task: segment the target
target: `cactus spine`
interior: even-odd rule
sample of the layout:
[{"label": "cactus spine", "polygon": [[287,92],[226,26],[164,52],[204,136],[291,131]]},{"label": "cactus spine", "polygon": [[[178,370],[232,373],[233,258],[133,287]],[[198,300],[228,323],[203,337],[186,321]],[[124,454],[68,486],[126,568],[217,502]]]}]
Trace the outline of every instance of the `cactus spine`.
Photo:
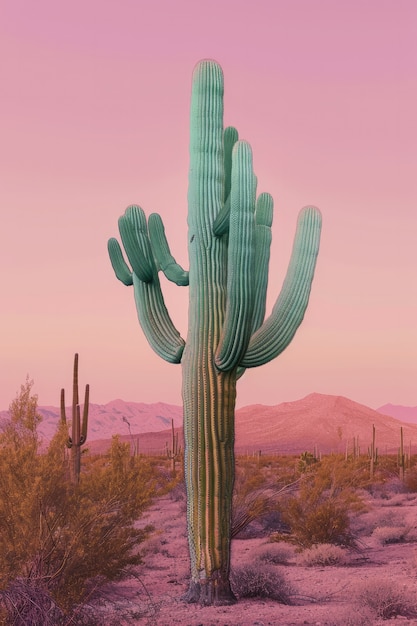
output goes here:
[{"label": "cactus spine", "polygon": [[[89,385],[87,384],[85,390],[85,394],[82,423],[80,416],[80,411],[78,387],[78,354],[75,354],[74,360],[73,379],[72,415],[71,430],[71,435],[67,440],[67,446],[71,451],[70,473],[71,481],[75,484],[79,483],[81,466],[81,447],[87,439],[89,400]],[[61,420],[66,425],[65,394],[65,390],[61,388],[61,397],[60,401],[61,413]]]},{"label": "cactus spine", "polygon": [[[186,600],[207,603],[228,603],[234,600],[229,581],[230,563],[231,506],[234,477],[234,414],[237,380],[247,368],[268,363],[288,346],[303,318],[308,302],[320,241],[321,215],[315,207],[306,207],[300,212],[291,259],[283,286],[270,316],[264,321],[270,249],[273,202],[269,194],[263,193],[256,197],[256,179],[253,169],[251,147],[244,141],[239,141],[236,128],[223,128],[223,74],[219,65],[212,61],[202,61],[195,68],[192,87],[188,207],[188,238],[189,272],[180,267],[171,255],[160,216],[152,213],[147,221],[141,207],[131,205],[119,220],[119,231],[131,270],[125,261],[118,241],[112,237],[107,244],[115,275],[126,285],[133,285],[139,321],[152,348],[166,361],[182,364],[185,445],[184,462],[187,493],[187,516],[191,569],[191,581]],[[178,333],[165,307],[158,275],[159,270],[179,285],[189,285],[189,323],[186,341]]]}]

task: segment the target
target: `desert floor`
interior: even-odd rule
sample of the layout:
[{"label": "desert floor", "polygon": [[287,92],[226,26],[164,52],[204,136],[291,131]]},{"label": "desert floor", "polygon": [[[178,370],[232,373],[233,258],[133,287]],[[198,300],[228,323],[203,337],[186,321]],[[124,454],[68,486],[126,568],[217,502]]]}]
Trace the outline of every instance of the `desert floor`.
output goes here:
[{"label": "desert floor", "polygon": [[[270,543],[264,533],[254,531],[245,538],[233,540],[232,567],[250,564],[262,568],[268,567],[281,573],[291,588],[291,605],[285,605],[266,598],[240,599],[236,605],[221,607],[202,607],[183,603],[180,598],[186,589],[189,568],[185,524],[185,504],[183,498],[174,498],[171,493],[157,500],[140,521],[140,525],[151,524],[156,528],[144,547],[144,564],[138,568],[137,576],[108,587],[105,598],[96,608],[104,625],[125,624],[204,626],[252,626],[313,624],[318,625],[346,625],[387,624],[360,597],[365,588],[375,598],[381,597],[381,602],[400,601],[394,623],[417,624],[417,494],[394,494],[387,498],[368,497],[368,511],[357,516],[353,523],[354,530],[360,541],[360,551],[346,552],[345,564],[329,566],[305,566],[293,547],[282,543]],[[382,544],[371,531],[377,526],[394,529],[407,527],[409,532],[403,542]],[[286,554],[286,564],[268,564],[259,556],[270,550]],[[389,597],[394,590],[394,599]]]}]

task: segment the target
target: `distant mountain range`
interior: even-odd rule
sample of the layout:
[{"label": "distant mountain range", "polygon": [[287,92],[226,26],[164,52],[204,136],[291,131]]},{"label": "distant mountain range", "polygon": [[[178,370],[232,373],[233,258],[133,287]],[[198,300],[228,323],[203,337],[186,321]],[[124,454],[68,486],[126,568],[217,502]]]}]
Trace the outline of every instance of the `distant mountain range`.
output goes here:
[{"label": "distant mountain range", "polygon": [[[264,453],[298,454],[306,449],[312,451],[315,447],[323,453],[342,452],[353,447],[353,439],[357,439],[362,450],[366,451],[371,440],[373,423],[376,428],[376,444],[381,452],[394,452],[398,449],[400,437],[400,427],[403,427],[405,446],[411,443],[413,452],[417,454],[417,423],[411,423],[410,417],[417,408],[386,405],[376,411],[366,406],[343,397],[313,393],[300,400],[269,406],[258,404],[236,410],[236,450],[238,454],[255,452],[260,450]],[[161,402],[152,404],[128,402],[116,400],[103,405],[90,404],[87,447],[93,452],[100,452],[108,448],[112,435],[119,434],[122,440],[135,442],[143,452],[162,452],[171,436],[171,419],[182,438],[182,407]],[[38,409],[44,418],[38,430],[45,441],[50,440],[55,432],[60,418],[59,408],[49,406]],[[8,411],[0,411],[0,420],[8,418]],[[66,417],[70,418],[71,413],[68,408]],[[390,416],[391,409],[398,412]]]},{"label": "distant mountain range", "polygon": [[417,406],[410,407],[399,405],[386,404],[378,408],[377,411],[385,415],[388,415],[397,419],[401,421],[406,422],[417,423]]},{"label": "distant mountain range", "polygon": [[[151,404],[130,402],[126,402],[122,400],[115,400],[103,405],[90,403],[88,421],[88,440],[109,439],[116,434],[138,434],[148,432],[162,431],[171,427],[171,420],[174,419],[174,426],[182,426],[183,411],[181,407],[160,402]],[[51,406],[40,406],[37,411],[44,417],[39,427],[39,432],[44,440],[50,440],[55,433],[60,419],[60,408]],[[71,408],[66,408],[67,421],[71,421]],[[8,411],[0,411],[0,419],[8,417]]]}]

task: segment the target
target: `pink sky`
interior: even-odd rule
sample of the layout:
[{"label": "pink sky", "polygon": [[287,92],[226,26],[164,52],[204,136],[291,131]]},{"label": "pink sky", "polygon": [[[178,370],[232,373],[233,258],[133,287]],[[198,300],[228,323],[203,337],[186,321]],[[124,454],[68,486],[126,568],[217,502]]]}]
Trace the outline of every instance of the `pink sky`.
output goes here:
[{"label": "pink sky", "polygon": [[[139,203],[147,213],[158,211],[163,217],[174,256],[186,266],[188,133],[191,72],[198,59],[209,57],[221,62],[225,75],[225,123],[235,125],[252,146],[259,191],[269,191],[276,200],[268,304],[273,304],[286,270],[299,208],[309,203],[320,207],[324,222],[321,248],[310,304],[304,321],[291,346],[271,364],[247,372],[238,385],[238,406],[253,403],[276,404],[316,392],[343,395],[374,408],[386,403],[417,405],[417,2],[413,0],[127,0],[37,0],[4,0],[0,25],[1,92],[0,201],[2,242],[0,248],[0,409],[6,409],[28,374],[34,381],[40,404],[58,405],[61,387],[71,388],[73,353],[80,353],[80,383],[91,383],[91,402],[104,403],[118,397],[130,401],[181,403],[181,367],[162,362],[147,345],[137,321],[132,291],[115,279],[106,252],[107,239],[117,234],[117,220],[129,203]],[[164,284],[168,307],[184,336],[186,331],[187,289]]]}]

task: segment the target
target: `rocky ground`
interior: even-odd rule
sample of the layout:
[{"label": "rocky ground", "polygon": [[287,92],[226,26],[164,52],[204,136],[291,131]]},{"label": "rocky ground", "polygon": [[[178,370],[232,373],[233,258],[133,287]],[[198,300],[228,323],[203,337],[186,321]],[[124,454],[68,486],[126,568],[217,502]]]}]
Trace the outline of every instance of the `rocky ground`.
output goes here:
[{"label": "rocky ground", "polygon": [[[312,624],[316,625],[353,626],[388,623],[378,615],[378,610],[393,614],[396,623],[417,624],[417,499],[416,495],[396,494],[389,499],[369,498],[368,510],[354,521],[355,531],[360,540],[360,551],[344,552],[341,562],[333,566],[307,565],[308,555],[297,553],[293,547],[282,543],[270,543],[265,535],[233,540],[232,564],[234,568],[247,567],[266,573],[267,579],[277,575],[281,577],[280,584],[288,591],[291,604],[285,605],[268,598],[242,598],[236,605],[224,607],[202,607],[183,603],[180,598],[186,589],[189,568],[186,542],[184,501],[168,495],[156,501],[141,521],[141,524],[153,524],[155,531],[145,546],[144,563],[138,570],[137,577],[109,587],[105,600],[96,608],[105,625],[116,624],[139,624],[169,626],[177,624],[184,626],[255,626]],[[391,535],[396,539],[400,538],[401,529],[405,529],[405,538],[397,543],[383,543]],[[383,527],[383,531],[371,533],[376,526]]]}]

